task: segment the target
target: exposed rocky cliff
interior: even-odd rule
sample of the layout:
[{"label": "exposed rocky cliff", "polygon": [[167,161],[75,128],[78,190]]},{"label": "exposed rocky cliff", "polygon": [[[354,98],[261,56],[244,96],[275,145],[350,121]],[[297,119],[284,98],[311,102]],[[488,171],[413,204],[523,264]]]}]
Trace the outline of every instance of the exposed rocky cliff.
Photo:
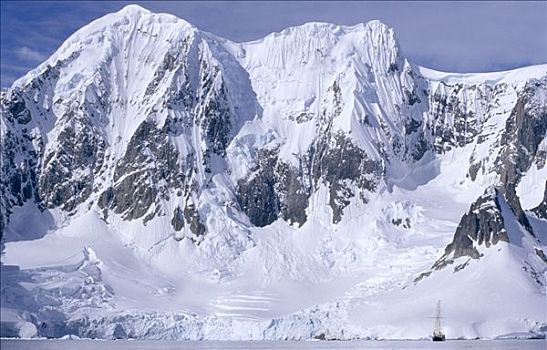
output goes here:
[{"label": "exposed rocky cliff", "polygon": [[[512,243],[518,245],[521,238],[519,233],[513,235],[514,242],[510,241],[508,230],[514,229],[514,222],[533,237],[534,233],[529,221],[521,207],[519,199],[514,190],[504,191],[491,185],[471,206],[468,212],[463,215],[454,235],[452,242],[446,246],[443,256],[434,263],[432,269],[441,269],[453,263],[456,258],[467,257],[474,259],[480,259],[489,248],[496,245],[500,242]],[[456,271],[466,265],[456,267]]]},{"label": "exposed rocky cliff", "polygon": [[500,191],[494,187],[489,187],[471,206],[469,210],[462,218],[454,235],[453,241],[446,247],[444,255],[434,264],[433,268],[441,268],[452,262],[455,259],[464,256],[468,256],[475,259],[479,259],[481,255],[476,247],[483,245],[487,248],[501,241],[509,242],[500,204],[500,200],[504,200]]}]

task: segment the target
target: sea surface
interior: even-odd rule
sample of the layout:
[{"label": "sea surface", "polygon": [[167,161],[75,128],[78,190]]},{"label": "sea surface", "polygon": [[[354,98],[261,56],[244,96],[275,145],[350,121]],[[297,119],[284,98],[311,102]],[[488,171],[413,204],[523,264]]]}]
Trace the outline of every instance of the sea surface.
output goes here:
[{"label": "sea surface", "polygon": [[285,350],[292,349],[318,349],[322,350],[329,349],[337,350],[350,349],[372,350],[379,349],[393,349],[416,350],[439,349],[450,350],[471,349],[506,350],[526,350],[547,349],[547,340],[456,340],[437,343],[429,341],[303,341],[299,342],[287,341],[272,342],[268,341],[151,341],[109,340],[105,341],[97,340],[13,340],[1,339],[0,344],[2,350],[19,349],[60,350],[69,349],[84,350],[111,349],[115,350],[128,349],[142,350],[146,349],[169,350],[189,350],[193,349],[216,350],[238,350],[247,349],[252,350],[281,349]]}]

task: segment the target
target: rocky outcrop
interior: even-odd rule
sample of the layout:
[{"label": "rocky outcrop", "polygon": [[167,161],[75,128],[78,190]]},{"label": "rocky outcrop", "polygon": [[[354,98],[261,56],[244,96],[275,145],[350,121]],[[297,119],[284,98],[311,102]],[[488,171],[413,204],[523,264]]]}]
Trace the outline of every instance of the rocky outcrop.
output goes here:
[{"label": "rocky outcrop", "polygon": [[240,180],[238,184],[238,198],[241,207],[254,225],[262,227],[271,223],[280,217],[291,223],[304,224],[307,220],[306,210],[310,195],[323,184],[329,189],[329,204],[333,212],[333,223],[337,223],[341,220],[344,209],[357,194],[366,204],[367,198],[367,192],[374,192],[384,173],[380,162],[370,160],[364,151],[358,147],[346,136],[341,132],[337,132],[330,138],[321,138],[311,146],[305,157],[299,158],[299,166],[295,167],[279,159],[277,150],[258,151],[257,164],[253,174],[248,178]]},{"label": "rocky outcrop", "polygon": [[[201,122],[201,126],[205,133],[209,148],[212,152],[218,154],[216,155],[224,156],[229,140],[231,129],[231,115],[228,105],[229,105],[224,85],[222,85],[219,90],[214,93],[214,96],[209,97],[204,103]],[[206,80],[203,84],[210,84]]]},{"label": "rocky outcrop", "polygon": [[60,207],[67,211],[71,211],[79,204],[85,201],[91,195],[94,185],[95,175],[101,170],[104,160],[105,143],[102,139],[100,134],[85,115],[70,112],[62,117],[67,120],[64,128],[60,131],[55,141],[58,146],[50,148],[45,154],[41,173],[39,177],[39,189],[38,194],[44,206],[48,208]]},{"label": "rocky outcrop", "polygon": [[[448,244],[442,257],[434,263],[432,269],[440,269],[450,264],[454,263],[454,259],[462,257],[468,257],[474,259],[478,259],[482,256],[479,252],[477,248],[484,245],[487,248],[500,242],[510,242],[505,220],[514,220],[532,235],[534,234],[532,228],[521,207],[519,199],[513,189],[506,191],[501,187],[490,186],[486,190],[471,206],[468,212],[462,217],[454,235],[452,242]],[[503,213],[502,206],[506,206],[511,212],[509,218],[507,213]],[[466,267],[461,265],[460,269]]]},{"label": "rocky outcrop", "polygon": [[431,93],[429,100],[429,112],[430,116],[427,127],[431,134],[431,138],[433,141],[434,150],[438,153],[443,153],[455,147],[462,147],[474,141],[474,139],[482,130],[482,125],[478,120],[477,115],[477,111],[472,110],[466,103],[467,100],[475,99],[479,103],[485,103],[487,98],[493,93],[491,86],[485,84],[469,85],[458,83],[450,85],[441,81],[436,90]]},{"label": "rocky outcrop", "polygon": [[506,123],[504,132],[501,139],[502,151],[496,163],[498,172],[503,183],[509,186],[516,186],[524,173],[528,170],[534,161],[538,162],[538,165],[546,163],[545,162],[543,153],[538,154],[538,148],[540,144],[547,136],[547,109],[541,101],[541,95],[547,85],[547,77],[540,80],[532,80],[528,82],[520,95],[512,112]]},{"label": "rocky outcrop", "polygon": [[178,206],[174,209],[171,221],[171,224],[176,232],[181,231],[184,226],[184,217],[182,209]]},{"label": "rocky outcrop", "polygon": [[2,194],[0,197],[0,240],[3,235],[4,229],[7,225],[14,206],[21,206],[28,200],[34,199],[38,203],[39,199],[36,194],[37,182],[37,175],[36,171],[39,158],[40,149],[35,149],[34,144],[42,145],[41,138],[30,133],[28,129],[20,130],[8,130],[2,137],[0,144],[0,156],[1,160],[0,169],[0,191]]},{"label": "rocky outcrop", "polygon": [[184,210],[184,217],[186,221],[189,225],[190,231],[197,237],[204,235],[206,231],[206,226],[202,222],[199,212],[194,204],[190,202],[186,206]]},{"label": "rocky outcrop", "polygon": [[291,223],[304,224],[307,218],[305,211],[307,207],[311,189],[303,184],[303,174],[291,165],[280,160],[278,154],[278,150],[262,150],[257,152],[257,163],[255,169],[253,169],[254,175],[239,181],[237,195],[240,207],[254,225],[261,227],[271,224],[280,217]]},{"label": "rocky outcrop", "polygon": [[[547,92],[547,76],[539,79],[529,79],[521,91],[513,91],[505,84],[499,84],[494,86],[492,98],[495,107],[499,100],[504,97],[510,92],[516,93],[517,97],[513,107],[504,123],[504,127],[497,132],[495,138],[487,132],[480,133],[477,138],[476,152],[470,158],[469,176],[474,182],[479,174],[485,175],[493,172],[499,175],[499,181],[506,187],[511,186],[516,187],[522,177],[535,162],[538,169],[543,169],[547,155],[546,147],[547,133],[547,110],[545,106],[544,96]],[[490,139],[488,153],[481,144]]]},{"label": "rocky outcrop", "polygon": [[370,159],[363,150],[358,147],[346,136],[342,132],[337,132],[329,139],[321,138],[308,153],[311,165],[311,174],[314,180],[316,186],[320,183],[324,183],[329,189],[329,204],[333,212],[333,223],[337,223],[341,220],[344,208],[350,203],[350,199],[358,194],[360,199],[367,203],[367,192],[373,192],[376,188],[383,174],[383,169],[381,163]]},{"label": "rocky outcrop", "polygon": [[[22,87],[15,87],[6,91],[2,91],[0,97],[0,121],[2,136],[0,140],[0,198],[0,238],[2,238],[4,230],[7,225],[14,206],[20,206],[29,200],[33,200],[39,207],[43,206],[40,194],[40,188],[38,179],[42,171],[40,165],[43,158],[46,146],[40,126],[42,122],[52,121],[50,113],[53,103],[53,97],[46,90],[57,83],[59,76],[59,70],[66,62],[60,61],[54,66],[49,65],[29,83]],[[67,60],[74,58],[78,54],[73,54]]]},{"label": "rocky outcrop", "polygon": [[159,196],[169,196],[169,189],[180,188],[184,183],[185,177],[179,162],[179,155],[168,136],[166,130],[158,129],[155,123],[150,121],[144,121],[137,129],[129,143],[124,156],[116,165],[113,178],[113,185],[107,188],[99,197],[98,204],[101,209],[112,209],[116,214],[121,214],[124,219],[131,220],[143,217],[155,202],[158,206]]},{"label": "rocky outcrop", "polygon": [[195,241],[196,241],[198,237],[204,235],[206,232],[206,227],[203,223],[199,213],[195,205],[191,200],[186,200],[186,204],[183,211],[179,205],[174,210],[171,221],[171,225],[176,232],[174,235],[175,239],[180,240],[187,236],[184,235],[184,232],[182,236],[177,233],[182,230],[186,227],[188,227],[191,233],[190,238]]},{"label": "rocky outcrop", "polygon": [[468,212],[461,219],[452,241],[445,249],[445,253],[441,259],[435,263],[434,268],[439,268],[443,266],[447,257],[456,258],[468,256],[477,260],[481,256],[476,247],[483,245],[487,247],[497,244],[500,241],[509,242],[499,201],[501,194],[499,190],[494,187],[489,187],[471,206]]}]

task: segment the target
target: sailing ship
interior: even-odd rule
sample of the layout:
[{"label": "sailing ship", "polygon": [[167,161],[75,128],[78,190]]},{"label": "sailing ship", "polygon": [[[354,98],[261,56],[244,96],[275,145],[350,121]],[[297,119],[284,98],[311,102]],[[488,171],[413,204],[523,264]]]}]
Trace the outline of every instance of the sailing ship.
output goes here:
[{"label": "sailing ship", "polygon": [[445,341],[445,335],[442,330],[442,326],[441,321],[442,317],[441,316],[441,302],[440,299],[437,303],[435,322],[432,340],[435,341]]}]

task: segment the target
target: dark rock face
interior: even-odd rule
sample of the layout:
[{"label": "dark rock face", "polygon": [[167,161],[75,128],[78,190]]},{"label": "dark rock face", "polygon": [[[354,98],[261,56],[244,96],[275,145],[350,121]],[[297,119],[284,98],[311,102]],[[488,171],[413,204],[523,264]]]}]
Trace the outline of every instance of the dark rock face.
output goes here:
[{"label": "dark rock face", "polygon": [[190,229],[193,234],[198,237],[205,234],[206,230],[205,226],[202,222],[198,211],[193,203],[188,203],[184,210],[184,217],[186,221],[190,226]]},{"label": "dark rock face", "polygon": [[[113,127],[117,117],[110,114],[114,105],[125,103],[118,97],[114,100],[111,94],[111,79],[104,68],[99,68],[94,80],[80,92],[86,95],[79,101],[52,100],[61,68],[67,63],[61,60],[56,67],[49,67],[22,89],[13,89],[1,94],[2,122],[10,124],[0,143],[2,156],[0,186],[2,193],[10,193],[0,199],[0,233],[2,233],[14,206],[19,206],[31,198],[42,209],[57,208],[74,213],[77,206],[90,200],[92,193],[99,193],[98,198],[94,197],[106,220],[111,211],[126,220],[142,218],[145,224],[157,216],[167,215],[162,202],[169,200],[176,193],[180,198],[179,211],[174,213],[171,224],[176,231],[181,231],[186,223],[192,233],[199,237],[207,231],[200,217],[197,204],[188,204],[190,198],[197,200],[202,185],[207,187],[211,171],[210,167],[211,155],[225,156],[226,149],[233,136],[234,108],[219,63],[215,61],[207,45],[198,45],[195,40],[188,38],[175,49],[168,52],[159,66],[143,97],[144,102],[149,102],[160,86],[167,88],[155,108],[149,111],[150,115],[137,129],[131,138],[121,159],[111,158],[109,141],[107,127]],[[193,138],[185,156],[181,156],[173,140],[177,137]],[[157,108],[164,108],[168,113],[163,126],[155,124]],[[44,121],[49,129],[34,133],[36,120]],[[49,131],[53,131],[46,148],[41,136]],[[203,147],[192,149],[196,143]]]},{"label": "dark rock face", "polygon": [[[298,222],[302,225],[306,219],[305,208],[307,207],[308,191],[295,196],[301,188],[298,183],[298,173],[294,171],[291,166],[280,161],[277,150],[260,150],[257,154],[257,165],[255,169],[255,174],[249,178],[240,180],[238,184],[238,199],[240,206],[254,225],[261,227],[271,224],[278,218],[283,206],[283,216],[286,220]],[[284,198],[286,203],[282,205],[280,196]]]},{"label": "dark rock face", "polygon": [[95,173],[99,171],[103,163],[105,144],[100,135],[85,116],[70,113],[64,116],[68,122],[58,135],[57,140],[58,145],[45,155],[42,172],[39,178],[39,195],[45,207],[50,208],[61,207],[65,210],[70,211],[87,199],[92,192]]},{"label": "dark rock face", "polygon": [[218,95],[214,98],[207,100],[203,112],[202,127],[205,133],[211,151],[221,156],[225,156],[225,151],[229,142],[229,137],[231,129],[230,112],[227,106],[228,104],[224,87],[222,87]]},{"label": "dark rock face", "polygon": [[295,116],[293,115],[289,116],[289,120],[295,121],[296,123],[300,124],[308,122],[314,119],[314,114],[312,113],[307,112],[303,112]]},{"label": "dark rock face", "polygon": [[[505,124],[505,128],[491,148],[487,157],[482,159],[470,159],[469,177],[474,181],[479,172],[483,173],[494,172],[498,174],[501,182],[505,187],[517,185],[525,172],[535,163],[541,170],[545,165],[547,152],[539,147],[547,132],[547,111],[545,107],[544,97],[547,84],[547,77],[539,79],[530,79],[526,84],[523,90],[519,92],[515,106]],[[496,99],[497,94],[506,90],[505,84],[495,85],[493,92]],[[477,143],[483,143],[489,135],[481,132],[477,138]],[[493,160],[493,164],[488,163],[489,157]]]},{"label": "dark rock face", "polygon": [[253,176],[239,181],[238,186],[238,199],[241,207],[254,225],[262,227],[270,224],[280,217],[291,223],[298,223],[301,227],[307,220],[306,210],[311,194],[318,189],[320,184],[325,184],[329,189],[329,204],[333,211],[333,223],[337,223],[341,220],[344,208],[350,203],[350,199],[356,195],[356,190],[362,200],[366,202],[366,192],[375,190],[383,172],[381,163],[370,160],[365,152],[352,143],[342,132],[338,132],[331,138],[321,138],[315,144],[311,146],[306,156],[299,160],[299,166],[295,167],[280,160],[276,150],[258,151],[258,163]]},{"label": "dark rock face", "polygon": [[307,221],[306,208],[308,207],[309,199],[311,192],[309,185],[301,175],[299,170],[292,166],[282,162],[278,162],[277,171],[279,175],[279,181],[277,185],[277,192],[279,193],[279,197],[281,217],[286,221],[292,224],[297,222],[300,227]]},{"label": "dark rock face", "polygon": [[9,121],[15,121],[19,124],[28,124],[31,119],[31,115],[29,110],[27,109],[25,101],[21,95],[20,91],[15,90],[10,99],[6,99],[3,105],[3,113],[5,113]]},{"label": "dark rock face", "polygon": [[169,136],[172,129],[169,119],[163,128],[158,128],[154,121],[145,121],[139,126],[128,145],[125,155],[117,164],[113,176],[114,184],[101,193],[97,205],[103,210],[105,219],[109,210],[121,215],[126,220],[132,220],[142,218],[144,223],[163,213],[161,200],[168,200],[174,191],[179,196],[184,194],[185,199],[180,201],[180,205],[175,208],[170,222],[176,232],[180,231],[187,225],[192,233],[197,237],[206,233],[206,227],[202,222],[198,210],[191,200],[192,195],[197,189],[194,179],[196,163],[193,153],[186,157],[186,161],[181,164],[179,153],[173,144]]},{"label": "dark rock face", "polygon": [[468,256],[477,260],[481,256],[475,246],[479,246],[483,244],[487,247],[497,244],[500,241],[509,242],[500,204],[500,197],[503,196],[498,189],[491,186],[471,206],[469,210],[462,218],[454,235],[453,241],[445,248],[445,253],[433,266],[434,269],[440,269],[451,263],[455,259],[464,256]]},{"label": "dark rock face", "polygon": [[[59,67],[66,63],[60,60],[56,66],[47,66],[44,71],[28,84],[22,88],[14,88],[5,92],[1,92],[0,103],[0,122],[5,129],[5,132],[0,140],[0,201],[0,237],[1,239],[14,206],[21,206],[28,200],[33,200],[39,207],[43,207],[39,193],[39,187],[38,178],[42,170],[40,164],[44,155],[45,146],[41,133],[32,129],[37,126],[29,107],[33,105],[38,118],[43,118],[47,120],[53,103],[51,94],[46,94],[45,90],[56,84],[59,77]],[[69,60],[76,55],[73,55],[66,60]]]},{"label": "dark rock face", "polygon": [[127,147],[125,155],[116,166],[113,178],[115,184],[103,192],[98,201],[99,207],[103,209],[113,209],[114,213],[121,214],[125,220],[131,220],[139,218],[146,214],[151,206],[159,200],[159,196],[168,196],[168,189],[182,186],[185,178],[179,163],[179,154],[169,139],[166,130],[158,129],[154,122],[144,121],[135,132]]},{"label": "dark rock face", "polygon": [[[461,94],[465,94],[467,89],[475,90],[480,88],[474,85],[468,87],[461,84],[455,84],[455,86],[449,86],[445,83],[441,83],[438,88],[430,97],[430,108],[429,112],[432,116],[431,121],[427,127],[430,131],[433,142],[434,150],[438,153],[443,153],[454,147],[462,147],[472,142],[477,135],[481,133],[483,127],[478,122],[475,113],[467,108],[462,101]],[[487,96],[492,93],[492,88],[486,85],[484,85],[482,95]],[[449,90],[448,94],[445,90]]]},{"label": "dark rock face", "polygon": [[[209,66],[205,59],[200,57],[200,80],[201,90],[195,94],[198,102],[198,109],[197,122],[200,126],[207,142],[208,150],[220,156],[225,156],[226,149],[232,137],[232,113],[230,107],[230,100],[228,96],[228,89],[223,79],[221,70],[219,66]],[[201,56],[206,53],[200,52]]]},{"label": "dark rock face", "polygon": [[[190,237],[194,240],[198,237],[204,235],[206,232],[206,226],[202,222],[200,215],[194,204],[188,199],[187,203],[183,211],[178,205],[174,210],[173,215],[171,220],[171,224],[176,232],[181,231],[188,224],[190,230],[196,237]],[[179,236],[175,236],[176,239]]]},{"label": "dark rock face", "polygon": [[175,231],[179,232],[184,226],[184,219],[183,212],[179,206],[177,206],[174,210],[173,215],[171,220],[171,224],[175,230]]},{"label": "dark rock face", "polygon": [[417,103],[421,103],[421,100],[418,95],[415,89],[414,89],[411,91],[407,90],[409,89],[404,89],[405,98],[405,102],[411,106]]},{"label": "dark rock face", "polygon": [[325,183],[329,188],[330,199],[329,203],[333,211],[333,223],[338,223],[341,219],[344,208],[350,203],[350,199],[355,195],[354,190],[358,191],[361,199],[366,202],[366,192],[375,190],[380,179],[383,173],[382,165],[378,162],[370,160],[364,151],[352,143],[350,139],[341,132],[333,133],[331,140],[321,139],[309,153],[311,161],[311,173],[316,185],[321,182]]},{"label": "dark rock face", "polygon": [[471,164],[469,168],[469,172],[468,173],[472,181],[475,181],[477,177],[478,173],[482,166],[481,167],[481,163],[475,163],[472,158],[471,160]]},{"label": "dark rock face", "polygon": [[[37,179],[37,175],[36,171],[40,150],[35,148],[34,143],[42,146],[42,139],[38,136],[33,136],[26,130],[16,131],[12,131],[8,129],[0,141],[0,192],[2,195],[0,197],[0,239],[3,235],[4,229],[8,222],[8,220],[14,206],[21,206],[27,201],[36,197]],[[18,163],[17,161],[16,154],[20,156]]]},{"label": "dark rock face", "polygon": [[275,179],[274,168],[277,161],[277,155],[272,151],[267,150],[263,151],[258,151],[257,160],[256,174],[250,178],[245,180],[240,180],[238,184],[238,199],[240,207],[246,214],[252,223],[257,226],[262,227],[270,224],[277,219],[279,208],[279,200],[275,190]]},{"label": "dark rock face", "polygon": [[509,242],[506,226],[502,212],[501,201],[505,202],[513,214],[516,221],[532,235],[534,235],[532,228],[521,207],[519,199],[513,189],[506,191],[502,188],[497,188],[491,185],[471,206],[468,212],[463,216],[451,242],[445,249],[445,253],[433,266],[434,269],[440,269],[454,262],[454,259],[465,256],[478,260],[481,256],[476,247],[484,244],[487,248],[501,241]]},{"label": "dark rock face", "polygon": [[500,175],[502,182],[507,185],[516,186],[525,172],[529,169],[535,158],[539,165],[545,163],[543,153],[538,154],[538,149],[539,145],[546,136],[547,130],[547,110],[544,105],[538,104],[535,100],[538,86],[547,84],[547,77],[540,81],[536,80],[532,80],[527,83],[524,90],[520,95],[514,108],[506,123],[505,131],[501,139],[501,144],[504,148],[500,156],[497,160],[497,164],[496,169]]},{"label": "dark rock face", "polygon": [[419,131],[419,129],[422,125],[422,121],[418,121],[412,118],[411,118],[407,120],[405,126],[405,135],[407,135],[407,136],[415,132]]}]

